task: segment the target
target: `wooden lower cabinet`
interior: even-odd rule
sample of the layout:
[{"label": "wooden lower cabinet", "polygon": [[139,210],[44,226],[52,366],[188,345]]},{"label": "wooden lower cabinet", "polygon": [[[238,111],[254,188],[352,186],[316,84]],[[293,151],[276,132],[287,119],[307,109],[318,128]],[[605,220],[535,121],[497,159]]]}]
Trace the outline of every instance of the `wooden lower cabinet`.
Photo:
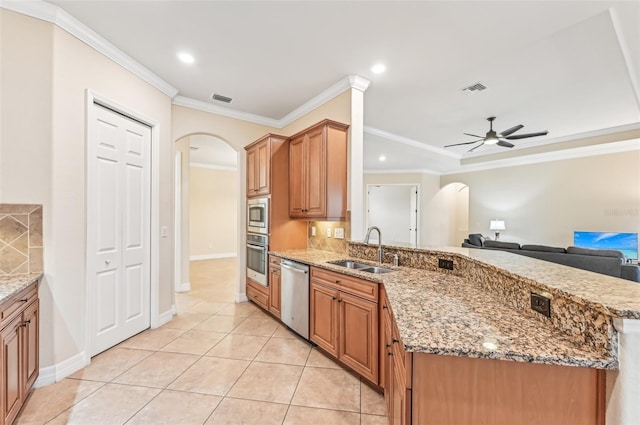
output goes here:
[{"label": "wooden lower cabinet", "polygon": [[255,303],[262,308],[268,311],[269,309],[269,288],[263,286],[247,278],[246,283],[246,290],[247,298]]},{"label": "wooden lower cabinet", "polygon": [[310,286],[310,339],[320,347],[334,356],[345,365],[352,369],[374,384],[378,384],[378,307],[377,303],[363,299],[342,291],[314,281],[312,268],[312,278]]},{"label": "wooden lower cabinet", "polygon": [[385,293],[381,290],[381,310],[382,342],[386,359],[382,361],[385,372],[384,387],[390,425],[457,425],[462,424],[553,425],[604,425],[605,401],[605,371],[595,369],[500,360],[405,352]]},{"label": "wooden lower cabinet", "polygon": [[[270,259],[268,280],[269,284],[269,312],[278,318],[281,318],[281,269],[278,262],[276,262],[272,259]],[[279,259],[275,257],[274,258]]]},{"label": "wooden lower cabinet", "polygon": [[39,302],[37,296],[37,284],[35,283],[15,297],[0,306],[0,316],[1,320],[0,333],[0,425],[9,425],[13,423],[38,376],[39,368]]}]

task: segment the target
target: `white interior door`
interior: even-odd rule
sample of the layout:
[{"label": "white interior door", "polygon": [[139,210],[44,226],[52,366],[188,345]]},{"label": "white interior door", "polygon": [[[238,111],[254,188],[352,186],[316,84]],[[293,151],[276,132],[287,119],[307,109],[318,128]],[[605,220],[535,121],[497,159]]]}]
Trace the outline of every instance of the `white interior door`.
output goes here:
[{"label": "white interior door", "polygon": [[150,239],[151,129],[147,126],[94,103],[93,122],[89,122],[88,155],[88,187],[87,236],[89,288],[91,331],[91,357],[140,332],[150,326]]},{"label": "white interior door", "polygon": [[[382,243],[402,243],[414,246],[417,244],[417,220],[418,214],[417,185],[369,185],[367,189],[367,226],[377,226],[382,231]],[[371,240],[378,235],[374,232]]]}]

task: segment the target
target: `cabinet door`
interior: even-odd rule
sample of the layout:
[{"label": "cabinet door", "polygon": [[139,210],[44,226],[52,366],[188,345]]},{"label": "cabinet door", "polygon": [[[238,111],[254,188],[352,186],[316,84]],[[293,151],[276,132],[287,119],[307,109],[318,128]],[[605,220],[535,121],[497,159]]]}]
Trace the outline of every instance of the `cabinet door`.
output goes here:
[{"label": "cabinet door", "polygon": [[321,217],[326,216],[326,201],[327,197],[326,178],[326,148],[325,127],[321,127],[307,134],[308,140],[307,139],[306,178],[306,200],[305,213],[307,217]]},{"label": "cabinet door", "polygon": [[289,195],[289,215],[293,217],[304,217],[305,213],[305,203],[304,199],[305,185],[305,150],[306,152],[305,135],[291,140],[289,148],[290,159],[289,166],[289,182],[290,186]]},{"label": "cabinet door", "polygon": [[339,319],[340,331],[339,357],[342,362],[358,372],[364,377],[374,383],[378,383],[378,308],[377,304],[340,292],[340,315]]},{"label": "cabinet door", "polygon": [[0,356],[1,368],[0,382],[3,384],[0,393],[2,399],[0,403],[1,407],[2,418],[5,424],[10,424],[16,417],[21,407],[23,395],[22,389],[23,383],[21,372],[23,368],[22,359],[22,315],[19,315],[0,332],[0,340],[2,351]]},{"label": "cabinet door", "polygon": [[265,195],[270,193],[270,138],[256,145],[257,153],[257,165],[255,194],[259,195]]},{"label": "cabinet door", "polygon": [[26,394],[31,388],[37,379],[39,371],[39,301],[37,300],[26,308],[23,316],[24,322],[23,330],[24,336],[24,372],[23,376],[24,380],[24,393]]},{"label": "cabinet door", "polygon": [[398,364],[397,362],[393,362],[392,405],[391,412],[392,416],[391,425],[409,425],[411,414],[410,410],[411,402],[411,390],[406,389],[406,386],[403,381],[402,377],[405,372]]},{"label": "cabinet door", "polygon": [[256,146],[255,146],[247,150],[247,197],[255,196],[257,191],[257,175],[259,171],[258,168],[258,151]]},{"label": "cabinet door", "polygon": [[310,339],[323,349],[337,357],[338,357],[338,292],[312,281],[310,287]]},{"label": "cabinet door", "polygon": [[270,265],[269,268],[269,286],[270,290],[269,305],[269,311],[277,317],[280,318],[281,316],[281,271],[280,267],[274,267]]}]

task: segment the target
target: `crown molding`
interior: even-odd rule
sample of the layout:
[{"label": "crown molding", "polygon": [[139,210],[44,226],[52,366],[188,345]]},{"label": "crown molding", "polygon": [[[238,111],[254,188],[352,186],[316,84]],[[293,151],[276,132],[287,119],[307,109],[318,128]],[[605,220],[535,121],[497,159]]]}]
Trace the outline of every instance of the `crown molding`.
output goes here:
[{"label": "crown molding", "polygon": [[441,176],[442,172],[434,170],[428,169],[390,169],[380,170],[364,169],[362,174],[427,174]]},{"label": "crown molding", "polygon": [[369,85],[370,81],[356,75],[350,75],[340,80],[322,92],[289,113],[279,120],[279,128],[284,127],[307,114],[341,94],[347,90],[353,88],[364,92]]},{"label": "crown molding", "polygon": [[199,168],[227,171],[237,171],[237,166],[225,166],[212,164],[195,162],[191,162],[189,163],[190,167]]},{"label": "crown molding", "polygon": [[631,139],[622,141],[581,147],[528,155],[515,158],[511,158],[466,165],[461,165],[459,168],[446,170],[442,171],[441,175],[448,175],[479,171],[524,165],[593,156],[637,150],[640,150],[640,139]]},{"label": "crown molding", "polygon": [[279,120],[245,112],[239,111],[229,108],[212,104],[191,98],[180,96],[174,97],[172,103],[176,105],[212,113],[236,119],[264,125],[279,129],[288,125],[336,97],[351,88],[363,91],[368,87],[369,81],[356,75],[351,75],[340,80],[319,94],[292,111],[288,114]]},{"label": "crown molding", "polygon": [[277,128],[281,128],[279,121],[274,119],[265,117],[258,115],[240,111],[212,104],[184,96],[175,96],[172,101],[174,105],[186,107],[192,109],[208,112],[240,120]]},{"label": "crown molding", "polygon": [[351,75],[348,77],[350,86],[352,88],[363,92],[366,91],[370,84],[370,80],[368,80],[364,78],[357,75]]},{"label": "crown molding", "polygon": [[414,147],[420,149],[441,155],[457,159],[461,159],[462,155],[426,144],[406,137],[397,135],[380,129],[364,125],[364,132],[373,135]]},{"label": "crown molding", "polygon": [[1,1],[0,7],[32,17],[52,23],[85,43],[171,98],[178,94],[178,89],[172,86],[150,70],[132,58],[121,50],[62,9],[55,5],[39,0],[32,0],[28,1]]}]

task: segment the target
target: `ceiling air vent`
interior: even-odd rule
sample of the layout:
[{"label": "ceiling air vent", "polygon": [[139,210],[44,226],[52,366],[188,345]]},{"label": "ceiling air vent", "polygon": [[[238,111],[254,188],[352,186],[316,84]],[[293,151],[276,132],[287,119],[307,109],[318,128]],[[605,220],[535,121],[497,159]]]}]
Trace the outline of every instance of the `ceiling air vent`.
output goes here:
[{"label": "ceiling air vent", "polygon": [[233,99],[232,98],[217,94],[213,93],[212,98],[213,100],[222,102],[227,103],[231,103]]},{"label": "ceiling air vent", "polygon": [[476,93],[481,91],[486,90],[486,86],[479,82],[469,86],[462,89],[463,92],[468,95],[472,95]]}]

